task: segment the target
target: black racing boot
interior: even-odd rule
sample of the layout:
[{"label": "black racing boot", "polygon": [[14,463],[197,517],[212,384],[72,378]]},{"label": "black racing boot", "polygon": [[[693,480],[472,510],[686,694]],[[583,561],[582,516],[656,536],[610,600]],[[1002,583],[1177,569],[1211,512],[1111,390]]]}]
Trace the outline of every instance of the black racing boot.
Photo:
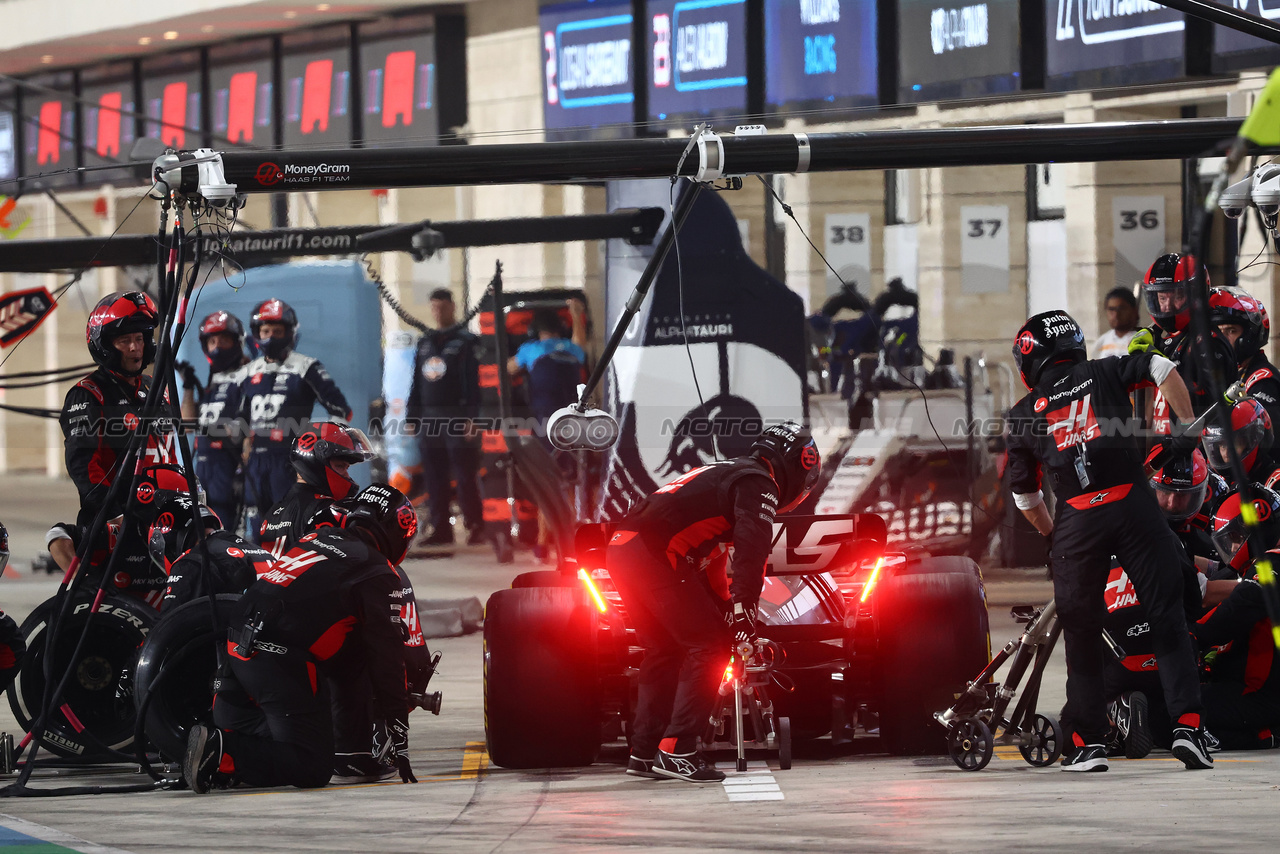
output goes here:
[{"label": "black racing boot", "polygon": [[[1118,732],[1123,747],[1122,754],[1130,759],[1141,759],[1149,754],[1153,746],[1153,738],[1149,723],[1148,701],[1144,693],[1137,691],[1123,693],[1120,697],[1108,704],[1108,713]],[[1116,755],[1109,751],[1107,755]]]},{"label": "black racing boot", "polygon": [[188,735],[187,750],[182,763],[183,776],[191,790],[198,794],[207,793],[212,788],[223,788],[228,781],[227,776],[219,772],[223,757],[223,738],[221,730],[198,723],[193,725]]},{"label": "black racing boot", "polygon": [[1199,727],[1193,728],[1185,726],[1176,726],[1173,731],[1172,754],[1181,761],[1188,770],[1205,770],[1213,767],[1213,760],[1203,728]]},{"label": "black racing boot", "polygon": [[655,772],[653,761],[631,755],[629,758],[626,773],[627,775],[641,777],[656,779],[669,779],[666,775]]},{"label": "black racing boot", "polygon": [[652,771],[662,776],[693,782],[722,782],[727,776],[707,763],[697,745],[696,738],[664,738],[652,763]]},{"label": "black racing boot", "polygon": [[1061,770],[1077,772],[1106,772],[1109,766],[1106,748],[1103,744],[1090,744],[1076,747],[1073,753],[1061,761]]},{"label": "black racing boot", "polygon": [[379,782],[394,777],[397,773],[397,766],[379,761],[369,752],[362,753],[335,753],[333,777],[330,782],[337,784],[355,784]]}]

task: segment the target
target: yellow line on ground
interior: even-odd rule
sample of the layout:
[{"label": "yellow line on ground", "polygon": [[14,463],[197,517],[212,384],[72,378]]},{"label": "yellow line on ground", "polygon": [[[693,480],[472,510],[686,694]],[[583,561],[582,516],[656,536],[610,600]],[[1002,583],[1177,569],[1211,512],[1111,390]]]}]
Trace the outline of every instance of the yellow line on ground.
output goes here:
[{"label": "yellow line on ground", "polygon": [[466,744],[463,761],[462,769],[459,779],[477,779],[487,771],[489,760],[486,748],[485,742],[472,741]]}]

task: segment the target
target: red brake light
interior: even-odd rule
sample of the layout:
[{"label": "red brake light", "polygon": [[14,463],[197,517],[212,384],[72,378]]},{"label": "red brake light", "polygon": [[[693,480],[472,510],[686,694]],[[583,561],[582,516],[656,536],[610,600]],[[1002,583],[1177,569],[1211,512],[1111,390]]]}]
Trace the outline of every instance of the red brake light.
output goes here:
[{"label": "red brake light", "polygon": [[860,602],[865,603],[868,599],[878,582],[884,563],[884,557],[878,558],[870,576],[864,585],[859,600]]},{"label": "red brake light", "polygon": [[607,613],[607,603],[592,579],[585,569],[581,568],[578,571],[578,575],[595,604],[598,610],[602,613]]}]

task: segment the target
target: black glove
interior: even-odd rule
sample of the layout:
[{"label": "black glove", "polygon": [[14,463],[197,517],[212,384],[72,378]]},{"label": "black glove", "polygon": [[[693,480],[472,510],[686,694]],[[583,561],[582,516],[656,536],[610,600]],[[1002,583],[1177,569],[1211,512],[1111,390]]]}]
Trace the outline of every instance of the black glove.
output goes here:
[{"label": "black glove", "polygon": [[734,636],[734,649],[744,644],[754,646],[758,638],[756,627],[756,608],[753,604],[749,606],[739,602],[735,602],[729,616],[729,623]]},{"label": "black glove", "polygon": [[181,376],[184,386],[194,390],[200,388],[200,385],[196,371],[193,365],[185,361],[180,361],[175,363],[175,371]]},{"label": "black glove", "polygon": [[384,761],[393,759],[403,783],[418,783],[412,771],[408,754],[408,738],[409,726],[406,718],[399,718],[375,724],[374,744],[376,757]]},{"label": "black glove", "polygon": [[1172,435],[1162,438],[1159,444],[1160,452],[1148,463],[1153,470],[1161,469],[1177,457],[1189,457],[1199,445],[1201,438],[1201,431],[1194,431],[1186,429],[1187,425],[1171,424]]}]

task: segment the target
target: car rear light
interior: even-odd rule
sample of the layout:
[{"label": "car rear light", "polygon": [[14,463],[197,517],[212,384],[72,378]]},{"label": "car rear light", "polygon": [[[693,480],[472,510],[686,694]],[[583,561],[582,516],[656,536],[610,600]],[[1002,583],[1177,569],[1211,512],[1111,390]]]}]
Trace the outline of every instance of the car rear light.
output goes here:
[{"label": "car rear light", "polygon": [[578,575],[588,593],[601,613],[606,613],[608,608],[606,601],[588,572],[583,568],[579,568]]},{"label": "car rear light", "polygon": [[868,599],[875,588],[877,584],[884,565],[884,557],[879,557],[876,562],[870,576],[863,586],[859,599],[859,603],[865,603]]}]

